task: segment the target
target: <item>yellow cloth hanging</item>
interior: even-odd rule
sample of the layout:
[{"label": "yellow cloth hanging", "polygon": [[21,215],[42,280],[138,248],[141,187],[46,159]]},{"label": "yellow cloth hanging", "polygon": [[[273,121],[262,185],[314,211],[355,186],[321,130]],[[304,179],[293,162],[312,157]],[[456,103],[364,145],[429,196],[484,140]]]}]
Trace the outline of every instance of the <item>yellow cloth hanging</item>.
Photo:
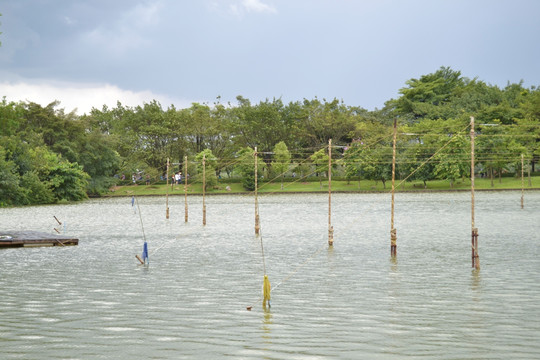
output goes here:
[{"label": "yellow cloth hanging", "polygon": [[269,303],[270,299],[271,285],[267,275],[264,275],[263,288],[263,306],[267,306],[266,305],[267,300]]}]

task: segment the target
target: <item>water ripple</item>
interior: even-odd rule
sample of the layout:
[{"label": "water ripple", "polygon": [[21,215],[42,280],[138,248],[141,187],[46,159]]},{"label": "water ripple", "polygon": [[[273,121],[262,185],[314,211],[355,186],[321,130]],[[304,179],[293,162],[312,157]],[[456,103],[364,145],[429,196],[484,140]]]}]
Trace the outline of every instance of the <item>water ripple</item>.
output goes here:
[{"label": "water ripple", "polygon": [[328,249],[326,195],[261,196],[260,207],[266,271],[274,287],[271,309],[262,309],[261,296],[263,268],[260,239],[254,236],[252,199],[244,196],[210,197],[207,201],[207,225],[202,227],[201,197],[190,197],[190,223],[184,223],[183,198],[170,198],[170,220],[165,219],[164,198],[143,198],[138,200],[150,249],[150,267],[140,266],[134,256],[141,253],[143,240],[139,218],[129,199],[102,199],[71,205],[0,209],[3,229],[26,229],[26,219],[32,217],[32,230],[51,232],[53,214],[66,223],[67,232],[80,238],[80,246],[0,250],[0,346],[3,359],[213,358],[278,359],[368,358],[373,359],[431,358],[442,359],[530,359],[540,357],[540,286],[536,277],[540,268],[540,192],[527,192],[527,209],[519,209],[519,194],[511,192],[477,194],[477,225],[480,230],[481,272],[470,270],[470,197],[464,193],[428,194],[399,194],[396,198],[396,227],[398,231],[398,259],[389,259],[389,198],[383,194],[356,195],[340,194],[333,195],[334,249]]}]

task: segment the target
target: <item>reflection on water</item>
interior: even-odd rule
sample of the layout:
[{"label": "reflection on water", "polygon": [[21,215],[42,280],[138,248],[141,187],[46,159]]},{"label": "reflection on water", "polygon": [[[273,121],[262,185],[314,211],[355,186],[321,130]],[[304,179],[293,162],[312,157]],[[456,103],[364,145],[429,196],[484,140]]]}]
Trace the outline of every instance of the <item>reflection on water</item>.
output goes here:
[{"label": "reflection on water", "polygon": [[263,306],[263,312],[264,316],[262,328],[263,332],[262,336],[266,343],[271,344],[271,325],[273,324],[272,317],[271,308],[269,307]]},{"label": "reflection on water", "polygon": [[165,219],[165,198],[138,198],[150,256],[150,267],[141,266],[134,256],[141,253],[144,241],[138,212],[131,205],[131,198],[91,200],[81,204],[0,209],[1,229],[54,231],[54,215],[65,224],[66,232],[81,239],[78,247],[6,249],[0,250],[0,346],[2,359],[187,358],[351,358],[387,359],[418,358],[457,359],[538,358],[540,354],[540,287],[537,274],[540,269],[540,192],[526,192],[526,208],[520,209],[520,192],[476,193],[476,224],[479,229],[480,272],[470,268],[470,196],[466,193],[420,194],[397,194],[396,199],[397,259],[390,258],[390,203],[388,194],[333,194],[334,247],[328,249],[327,195],[262,196],[260,200],[261,225],[263,230],[266,271],[273,286],[271,308],[262,308],[263,263],[259,238],[253,236],[253,199],[245,196],[219,196],[207,198],[207,225],[202,227],[202,198],[189,197],[189,223],[184,222],[183,196],[169,198],[170,219]]},{"label": "reflection on water", "polygon": [[481,272],[475,269],[472,269],[471,274],[471,288],[473,292],[480,292],[481,290]]}]

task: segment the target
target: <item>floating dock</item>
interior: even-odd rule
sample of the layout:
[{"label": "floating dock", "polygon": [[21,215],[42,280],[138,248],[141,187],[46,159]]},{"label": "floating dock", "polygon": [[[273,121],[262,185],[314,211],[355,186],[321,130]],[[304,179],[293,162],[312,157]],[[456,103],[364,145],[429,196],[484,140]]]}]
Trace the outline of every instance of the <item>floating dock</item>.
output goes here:
[{"label": "floating dock", "polygon": [[78,245],[78,239],[71,237],[56,234],[51,234],[34,231],[0,231],[0,248],[11,247],[32,247],[55,246],[67,246]]}]

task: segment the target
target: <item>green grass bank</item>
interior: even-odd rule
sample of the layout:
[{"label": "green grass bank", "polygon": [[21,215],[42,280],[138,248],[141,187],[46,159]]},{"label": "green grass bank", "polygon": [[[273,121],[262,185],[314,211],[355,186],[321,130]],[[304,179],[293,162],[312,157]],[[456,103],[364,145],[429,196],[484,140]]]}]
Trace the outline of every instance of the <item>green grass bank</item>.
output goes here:
[{"label": "green grass bank", "polygon": [[[159,184],[135,184],[119,186],[110,189],[108,193],[102,195],[102,197],[117,196],[130,196],[134,195],[143,196],[179,195],[184,195],[184,184],[176,185]],[[258,192],[262,194],[273,193],[307,193],[328,192],[328,181],[324,180],[321,184],[317,179],[307,181],[292,181],[284,182],[282,190],[281,182],[259,182]],[[471,183],[470,179],[456,181],[452,188],[448,180],[435,180],[427,182],[427,186],[425,189],[423,182],[402,182],[396,179],[396,192],[419,192],[442,191],[470,191]],[[387,181],[385,185],[380,181],[376,182],[367,180],[357,181],[332,180],[331,188],[333,193],[344,192],[360,193],[365,192],[391,192],[391,181]],[[485,178],[475,178],[475,190],[483,191],[496,190],[522,190],[522,178],[508,177],[492,180]],[[217,186],[206,190],[206,195],[219,194],[248,194],[253,193],[245,190],[240,182],[221,179]],[[533,176],[529,179],[524,178],[524,190],[530,190],[535,189],[540,190],[540,176]],[[187,194],[202,194],[202,183],[196,182],[191,185],[188,181]]]}]

